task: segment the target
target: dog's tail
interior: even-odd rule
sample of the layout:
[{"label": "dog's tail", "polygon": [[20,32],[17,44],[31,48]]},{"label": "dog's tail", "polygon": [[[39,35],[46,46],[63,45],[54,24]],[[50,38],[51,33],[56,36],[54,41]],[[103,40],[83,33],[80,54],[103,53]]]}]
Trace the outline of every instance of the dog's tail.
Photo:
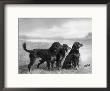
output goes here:
[{"label": "dog's tail", "polygon": [[25,51],[30,53],[32,51],[27,49],[26,48],[26,43],[23,43],[23,48]]}]

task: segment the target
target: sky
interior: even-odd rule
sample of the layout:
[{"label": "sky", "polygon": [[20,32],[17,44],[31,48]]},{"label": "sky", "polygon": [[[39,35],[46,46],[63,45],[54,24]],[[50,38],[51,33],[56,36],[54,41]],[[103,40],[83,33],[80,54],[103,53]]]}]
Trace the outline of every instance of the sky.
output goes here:
[{"label": "sky", "polygon": [[35,38],[62,38],[66,39],[73,38],[83,38],[87,36],[88,36],[89,33],[92,33],[92,19],[90,18],[19,18],[18,22],[19,26],[19,36],[25,36]]}]

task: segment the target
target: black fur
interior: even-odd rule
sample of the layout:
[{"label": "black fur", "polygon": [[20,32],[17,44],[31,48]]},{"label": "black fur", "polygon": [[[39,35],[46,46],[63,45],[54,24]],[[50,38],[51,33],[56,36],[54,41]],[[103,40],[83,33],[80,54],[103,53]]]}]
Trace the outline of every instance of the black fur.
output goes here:
[{"label": "black fur", "polygon": [[69,53],[66,57],[64,62],[62,68],[67,69],[72,68],[70,67],[75,67],[75,69],[77,65],[79,68],[79,56],[80,58],[79,48],[84,45],[80,44],[82,43],[76,42],[75,42],[72,47],[72,48]]},{"label": "black fur", "polygon": [[60,48],[58,52],[57,53],[56,58],[57,56],[56,61],[56,65],[59,70],[59,67],[61,67],[61,63],[63,59],[64,58],[66,53],[70,48],[67,44],[63,44]]},{"label": "black fur", "polygon": [[30,50],[26,49],[26,43],[23,44],[23,49],[27,52],[29,53],[30,62],[28,66],[29,72],[31,68],[31,67],[34,63],[36,59],[37,58],[41,58],[41,60],[39,60],[39,62],[37,66],[39,68],[40,65],[46,61],[47,62],[47,66],[49,70],[50,69],[51,61],[51,57],[56,55],[57,53],[57,48],[58,50],[61,44],[58,42],[54,42],[50,48],[48,49],[36,49]]}]

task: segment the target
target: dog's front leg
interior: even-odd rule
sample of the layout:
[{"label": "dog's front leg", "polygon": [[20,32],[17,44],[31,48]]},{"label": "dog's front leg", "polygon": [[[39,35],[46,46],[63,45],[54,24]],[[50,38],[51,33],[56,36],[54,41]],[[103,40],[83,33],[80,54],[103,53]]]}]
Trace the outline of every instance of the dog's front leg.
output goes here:
[{"label": "dog's front leg", "polygon": [[50,63],[51,62],[47,61],[47,67],[49,71],[50,69]]}]

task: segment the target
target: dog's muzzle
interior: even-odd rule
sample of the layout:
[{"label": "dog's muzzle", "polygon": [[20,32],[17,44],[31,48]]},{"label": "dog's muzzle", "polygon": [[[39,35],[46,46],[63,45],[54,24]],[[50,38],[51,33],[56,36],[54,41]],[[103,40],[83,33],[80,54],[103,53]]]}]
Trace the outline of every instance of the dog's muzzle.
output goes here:
[{"label": "dog's muzzle", "polygon": [[84,46],[82,45],[84,44],[80,44],[80,47]]}]

